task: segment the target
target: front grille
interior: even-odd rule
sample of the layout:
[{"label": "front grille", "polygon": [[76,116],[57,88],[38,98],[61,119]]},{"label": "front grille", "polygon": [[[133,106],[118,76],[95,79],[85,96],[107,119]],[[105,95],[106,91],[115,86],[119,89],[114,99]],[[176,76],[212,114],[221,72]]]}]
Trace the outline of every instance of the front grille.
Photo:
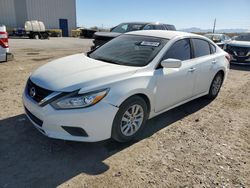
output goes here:
[{"label": "front grille", "polygon": [[248,52],[250,51],[250,47],[243,47],[233,46],[229,46],[228,49],[229,51],[234,52],[238,55],[236,56],[247,56]]},{"label": "front grille", "polygon": [[[52,93],[54,92],[50,90],[48,90],[38,86],[35,84],[29,79],[27,83],[26,91],[28,95],[29,96],[34,100],[39,103],[39,102]],[[30,91],[33,90],[33,93]]]},{"label": "front grille", "polygon": [[29,118],[35,123],[39,126],[42,127],[43,121],[38,118],[31,113],[26,107],[25,110],[25,111]]}]

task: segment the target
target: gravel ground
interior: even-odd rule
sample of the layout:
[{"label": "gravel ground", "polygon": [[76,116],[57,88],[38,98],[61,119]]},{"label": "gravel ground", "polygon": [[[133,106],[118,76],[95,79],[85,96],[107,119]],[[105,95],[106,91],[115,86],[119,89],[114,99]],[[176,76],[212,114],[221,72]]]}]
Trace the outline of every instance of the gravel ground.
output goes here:
[{"label": "gravel ground", "polygon": [[154,118],[149,121],[141,138],[133,143],[123,144],[116,143],[111,140],[97,143],[81,143],[50,139],[40,134],[31,124],[24,115],[21,99],[22,92],[26,81],[31,72],[43,64],[54,59],[68,55],[88,50],[92,42],[86,39],[62,38],[53,38],[49,40],[11,39],[10,43],[11,49],[15,57],[13,61],[0,64],[0,123],[0,187],[128,187],[250,187],[250,67],[238,66],[232,66],[229,76],[217,99],[211,101],[201,98],[188,103]]}]

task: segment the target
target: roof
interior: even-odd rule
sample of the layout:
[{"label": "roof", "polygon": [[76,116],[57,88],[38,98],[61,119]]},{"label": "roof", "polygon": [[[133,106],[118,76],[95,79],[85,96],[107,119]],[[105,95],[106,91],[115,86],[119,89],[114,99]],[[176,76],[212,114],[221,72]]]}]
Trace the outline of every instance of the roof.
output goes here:
[{"label": "roof", "polygon": [[141,30],[139,31],[134,31],[126,33],[126,34],[137,35],[147,36],[158,37],[162,38],[171,39],[178,36],[182,37],[189,36],[196,36],[200,37],[202,36],[190,33],[177,31],[163,30]]},{"label": "roof", "polygon": [[144,25],[149,24],[161,24],[158,22],[124,22],[122,23],[121,23],[118,25],[123,24],[140,24]]},{"label": "roof", "polygon": [[121,23],[118,25],[123,24],[144,24],[142,25],[147,24],[151,22],[124,22],[122,23]]},{"label": "roof", "polygon": [[119,25],[124,24],[138,24],[143,25],[152,24],[157,25],[162,24],[167,25],[171,25],[173,24],[168,24],[157,22],[122,22],[124,23],[120,23]]}]

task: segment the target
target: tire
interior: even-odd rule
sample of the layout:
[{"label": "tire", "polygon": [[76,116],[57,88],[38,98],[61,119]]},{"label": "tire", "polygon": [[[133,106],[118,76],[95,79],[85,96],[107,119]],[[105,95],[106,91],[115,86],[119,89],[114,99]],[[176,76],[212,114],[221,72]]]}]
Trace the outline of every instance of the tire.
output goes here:
[{"label": "tire", "polygon": [[213,80],[210,86],[209,93],[207,96],[207,98],[211,99],[215,99],[217,97],[223,82],[223,74],[220,72],[218,72],[213,79]]},{"label": "tire", "polygon": [[38,33],[34,33],[32,36],[32,38],[38,40],[40,37]]},{"label": "tire", "polygon": [[[112,127],[112,135],[111,137],[115,140],[119,142],[128,142],[136,138],[142,131],[146,121],[148,118],[148,110],[146,102],[140,97],[138,96],[133,96],[122,103],[114,119]],[[137,113],[133,113],[132,111],[134,108],[134,112],[138,112]],[[127,116],[130,115],[132,116]]]},{"label": "tire", "polygon": [[45,39],[49,39],[49,34],[45,32],[46,33],[42,33],[42,38]]}]

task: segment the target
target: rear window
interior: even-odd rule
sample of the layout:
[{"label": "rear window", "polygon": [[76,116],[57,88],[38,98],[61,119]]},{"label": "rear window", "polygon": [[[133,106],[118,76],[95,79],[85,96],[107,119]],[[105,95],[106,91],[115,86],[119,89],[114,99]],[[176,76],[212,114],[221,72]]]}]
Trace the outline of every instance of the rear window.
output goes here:
[{"label": "rear window", "polygon": [[126,23],[125,23],[121,24],[112,29],[111,32],[125,33],[131,31],[141,30],[143,26],[143,24]]},{"label": "rear window", "polygon": [[194,51],[194,56],[196,57],[200,57],[205,56],[210,54],[210,46],[208,42],[204,40],[200,39],[192,39]]},{"label": "rear window", "polygon": [[169,30],[174,30],[175,32],[176,29],[174,25],[169,25],[165,24],[166,29]]},{"label": "rear window", "polygon": [[163,25],[155,25],[155,29],[158,30],[164,30],[164,29]]}]

